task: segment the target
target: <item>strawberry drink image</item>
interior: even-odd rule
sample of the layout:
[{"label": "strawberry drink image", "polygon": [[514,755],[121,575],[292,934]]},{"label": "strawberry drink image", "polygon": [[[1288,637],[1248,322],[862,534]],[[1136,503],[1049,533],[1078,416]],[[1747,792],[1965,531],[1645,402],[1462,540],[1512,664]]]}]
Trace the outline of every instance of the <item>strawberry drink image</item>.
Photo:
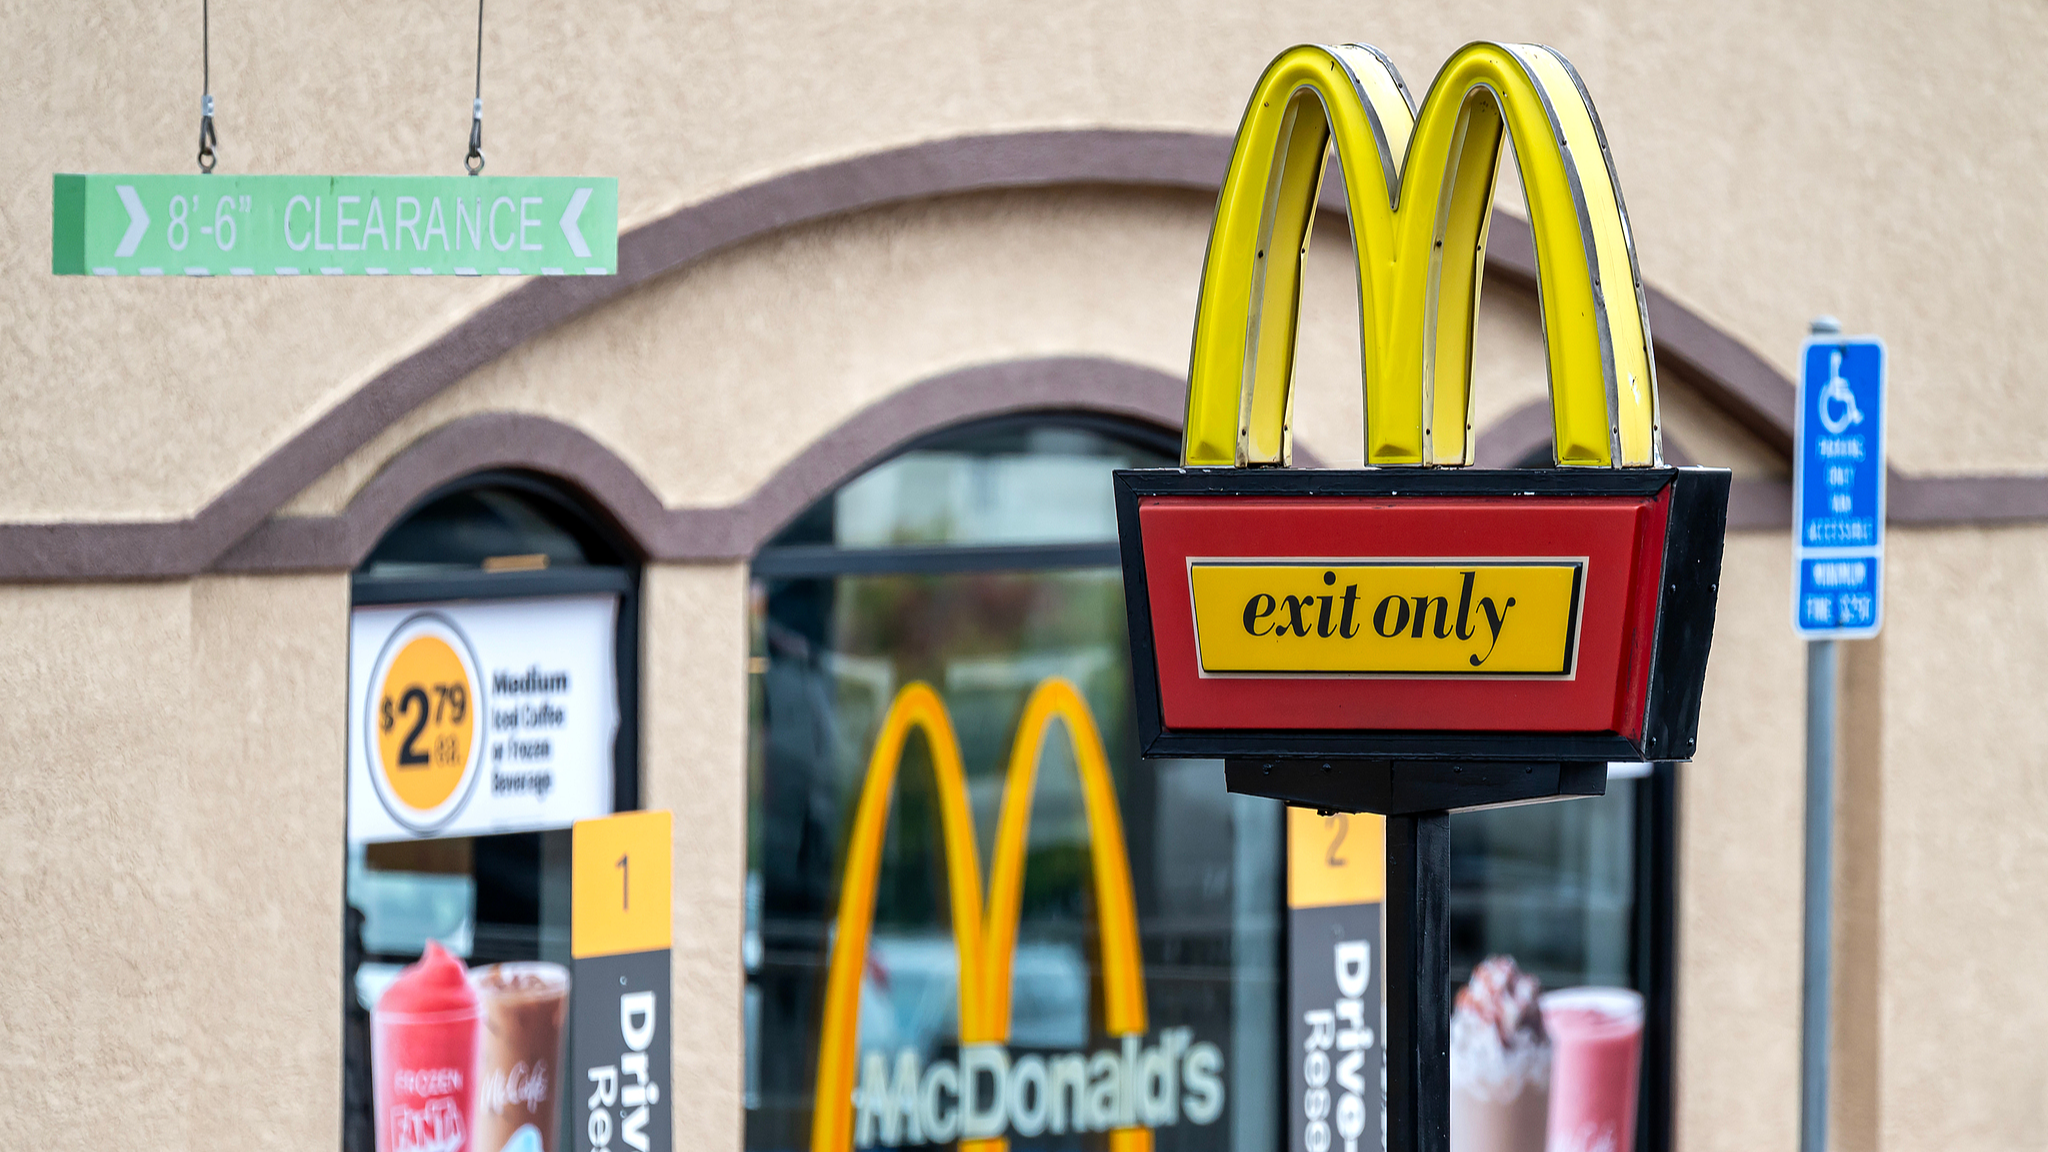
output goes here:
[{"label": "strawberry drink image", "polygon": [[1544,995],[1541,1000],[1542,1017],[1555,1047],[1549,1121],[1549,1152],[1631,1152],[1635,1127],[1638,1075],[1643,1029],[1642,996],[1625,988],[1573,988]]},{"label": "strawberry drink image", "polygon": [[1467,986],[1457,993],[1451,1024],[1451,1102],[1449,1140],[1452,1152],[1544,1152],[1553,1056],[1538,1004],[1540,981],[1519,969],[1511,957],[1493,956],[1478,964]]},{"label": "strawberry drink image", "polygon": [[469,1152],[479,1037],[480,1003],[461,961],[430,940],[420,960],[404,969],[376,1004],[371,1019],[374,1124],[377,1152]]}]

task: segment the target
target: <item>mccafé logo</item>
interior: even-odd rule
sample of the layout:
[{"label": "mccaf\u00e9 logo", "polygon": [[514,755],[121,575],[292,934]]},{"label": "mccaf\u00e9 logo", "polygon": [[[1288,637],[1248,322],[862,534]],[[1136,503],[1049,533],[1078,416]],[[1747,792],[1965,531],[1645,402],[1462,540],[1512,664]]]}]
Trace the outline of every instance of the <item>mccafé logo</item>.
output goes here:
[{"label": "mccaf\u00e9 logo", "polygon": [[1584,561],[1430,563],[1394,562],[1309,564],[1234,560],[1189,563],[1200,664],[1205,673],[1337,673],[1446,675],[1568,675],[1572,665]]},{"label": "mccaf\u00e9 logo", "polygon": [[[1117,797],[1097,726],[1083,698],[1069,681],[1055,677],[1038,684],[1026,702],[1007,765],[985,913],[977,847],[960,748],[944,703],[927,683],[906,684],[890,705],[873,749],[851,829],[826,985],[811,1145],[813,1152],[847,1152],[854,1147],[959,1142],[963,1151],[1002,1152],[1009,1136],[1104,1132],[1114,1152],[1150,1152],[1153,1127],[1216,1121],[1224,1105],[1221,1051],[1184,1028],[1165,1029],[1147,1045],[1147,1011],[1134,898]],[[959,975],[959,1058],[922,1064],[918,1052],[870,1053],[856,1063],[861,982],[867,961],[883,840],[900,762],[912,730],[923,732],[933,766]],[[1012,981],[1031,811],[1044,742],[1055,720],[1063,722],[1074,753],[1090,839],[1091,873],[1099,935],[1104,1029],[1114,1046],[1096,1052],[1011,1054],[1009,1047]]]}]

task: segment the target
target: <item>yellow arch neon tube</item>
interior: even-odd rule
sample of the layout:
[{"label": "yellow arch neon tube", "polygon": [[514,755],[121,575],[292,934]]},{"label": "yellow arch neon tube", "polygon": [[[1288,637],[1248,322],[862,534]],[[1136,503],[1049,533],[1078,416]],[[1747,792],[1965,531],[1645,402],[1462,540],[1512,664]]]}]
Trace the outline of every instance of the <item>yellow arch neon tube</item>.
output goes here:
[{"label": "yellow arch neon tube", "polygon": [[1546,46],[1474,43],[1450,57],[1416,113],[1399,74],[1381,53],[1361,45],[1295,47],[1270,64],[1246,109],[1218,205],[1204,269],[1191,357],[1183,462],[1195,466],[1285,464],[1290,454],[1292,380],[1302,266],[1329,144],[1336,144],[1358,263],[1368,466],[1470,464],[1471,347],[1492,198],[1503,138],[1513,141],[1534,232],[1558,464],[1648,467],[1660,463],[1654,357],[1630,232],[1597,115],[1570,63]]}]

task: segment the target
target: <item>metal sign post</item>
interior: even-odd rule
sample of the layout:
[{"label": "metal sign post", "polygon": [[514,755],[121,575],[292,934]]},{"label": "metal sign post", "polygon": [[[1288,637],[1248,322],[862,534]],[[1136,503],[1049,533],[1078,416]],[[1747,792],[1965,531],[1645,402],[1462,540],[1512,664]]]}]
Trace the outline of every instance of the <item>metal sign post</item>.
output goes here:
[{"label": "metal sign post", "polygon": [[1387,860],[1387,1148],[1394,1151],[1445,1152],[1449,1149],[1450,1076],[1449,897],[1450,843],[1448,811],[1387,817]]},{"label": "metal sign post", "polygon": [[[1395,1152],[1447,1152],[1450,1134],[1449,813],[1466,808],[1604,794],[1607,762],[1692,758],[1717,598],[1729,483],[1725,469],[1667,467],[1660,458],[1654,354],[1619,190],[1586,89],[1561,55],[1538,45],[1475,43],[1451,56],[1419,111],[1389,60],[1365,45],[1293,47],[1271,63],[1248,105],[1218,203],[1196,313],[1181,468],[1119,471],[1114,477],[1140,750],[1144,756],[1223,758],[1228,789],[1320,811],[1385,815],[1387,1146]],[[1471,471],[1471,343],[1495,173],[1511,137],[1539,244],[1539,295],[1552,384],[1554,469]],[[1360,283],[1367,469],[1289,469],[1295,331],[1305,249],[1331,144],[1342,166]],[[1335,1113],[1339,1135],[1363,1124],[1363,1105]],[[1336,979],[1363,988],[1355,968]]]},{"label": "metal sign post", "polygon": [[1884,389],[1885,348],[1876,337],[1841,337],[1839,323],[1829,316],[1816,319],[1802,353],[1795,457],[1794,628],[1808,640],[1800,1142],[1801,1152],[1825,1152],[1831,984],[1832,853],[1838,668],[1835,640],[1875,637],[1882,623],[1886,476]]}]

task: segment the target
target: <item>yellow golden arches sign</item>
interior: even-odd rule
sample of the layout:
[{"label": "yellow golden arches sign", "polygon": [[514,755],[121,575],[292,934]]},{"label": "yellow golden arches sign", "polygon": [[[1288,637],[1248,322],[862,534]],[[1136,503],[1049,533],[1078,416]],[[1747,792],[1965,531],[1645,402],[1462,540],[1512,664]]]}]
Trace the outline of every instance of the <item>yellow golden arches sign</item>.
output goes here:
[{"label": "yellow golden arches sign", "polygon": [[1479,43],[1464,46],[1445,64],[1417,112],[1397,71],[1379,51],[1365,46],[1299,46],[1284,53],[1267,68],[1247,107],[1219,201],[1204,270],[1191,359],[1183,462],[1194,467],[1288,463],[1294,346],[1302,268],[1328,147],[1333,140],[1343,173],[1359,274],[1368,466],[1470,464],[1470,350],[1503,133],[1514,144],[1535,239],[1539,290],[1553,405],[1556,458],[1559,465],[1650,466],[1661,464],[1652,347],[1630,232],[1601,127],[1581,80],[1561,54],[1541,45]]},{"label": "yellow golden arches sign", "polygon": [[[1097,724],[1076,687],[1054,677],[1039,684],[1027,700],[1008,761],[984,917],[978,855],[960,748],[945,706],[931,686],[917,681],[900,690],[882,721],[853,818],[827,976],[811,1143],[812,1152],[847,1152],[856,1145],[857,1049],[861,981],[868,953],[883,841],[900,763],[912,731],[922,731],[933,762],[958,967],[960,1066],[950,1086],[933,1087],[934,1077],[911,1081],[888,1102],[868,1101],[863,1114],[881,1113],[886,1142],[924,1143],[959,1139],[962,1149],[1002,1152],[1009,1118],[999,1109],[978,1118],[968,1106],[970,1064],[980,1059],[1004,1061],[1011,1023],[1011,987],[1029,827],[1042,749],[1055,720],[1063,723],[1074,752],[1091,844],[1092,882],[1099,929],[1104,1032],[1122,1042],[1127,1065],[1148,1022],[1135,903],[1118,802]],[[1106,1131],[1114,1152],[1149,1152],[1153,1136],[1125,1083],[1118,1106],[1093,1117],[1088,1129]],[[1055,1079],[1042,1076],[1036,1087],[1036,1126],[1068,1113]],[[1221,1059],[1182,1038],[1191,1070],[1213,1077]],[[1220,1083],[1189,1110],[1222,1108]],[[943,1117],[933,1105],[940,1090],[955,1098]]]}]

